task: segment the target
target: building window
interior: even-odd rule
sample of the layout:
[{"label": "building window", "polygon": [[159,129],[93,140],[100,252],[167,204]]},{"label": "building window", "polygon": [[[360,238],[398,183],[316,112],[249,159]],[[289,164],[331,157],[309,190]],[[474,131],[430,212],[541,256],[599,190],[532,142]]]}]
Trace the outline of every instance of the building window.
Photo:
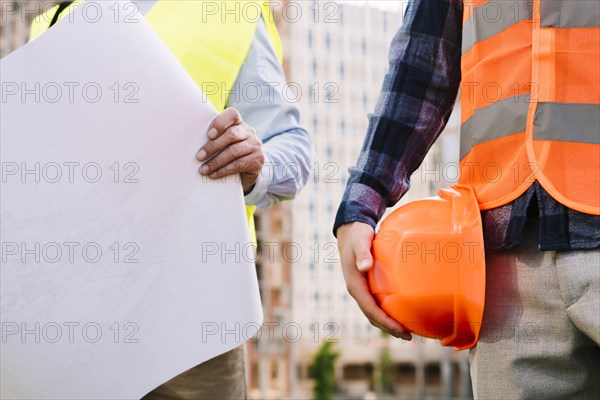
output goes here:
[{"label": "building window", "polygon": [[383,18],[383,23],[382,25],[384,33],[385,31],[386,33],[388,29],[387,18],[387,12],[383,12],[382,16]]},{"label": "building window", "polygon": [[346,117],[342,116],[340,118],[339,130],[340,128],[340,135],[343,136],[345,135],[346,126],[345,122],[345,118]]},{"label": "building window", "polygon": [[330,51],[331,49],[331,36],[329,32],[326,32],[325,37],[325,47],[327,51]]},{"label": "building window", "polygon": [[[332,215],[333,213],[333,206],[331,200],[328,200],[327,203],[326,209],[328,216]],[[329,147],[328,150],[328,154],[330,150],[330,148]]]},{"label": "building window", "polygon": [[308,32],[308,48],[312,48],[313,46],[313,35],[312,30],[309,29]]},{"label": "building window", "polygon": [[415,382],[416,369],[415,366],[409,363],[401,363],[396,365],[394,373],[395,376],[394,379],[398,384],[414,384]]},{"label": "building window", "polygon": [[[325,96],[325,102],[328,106],[332,104],[338,103],[340,101],[337,99],[336,92],[340,89],[334,84],[329,83],[331,84],[326,85]],[[329,119],[327,122],[328,122],[329,125]]]},{"label": "building window", "polygon": [[344,80],[345,72],[345,65],[343,61],[341,63],[340,61],[339,70],[340,80]]},{"label": "building window", "polygon": [[440,364],[438,363],[430,363],[425,366],[425,370],[426,382],[429,385],[440,385],[441,381],[441,371]]},{"label": "building window", "polygon": [[313,58],[312,63],[312,73],[314,77],[317,75],[317,71],[318,67],[316,58]]},{"label": "building window", "polygon": [[365,56],[367,55],[367,46],[366,39],[363,37],[361,40],[361,45],[362,55]]}]

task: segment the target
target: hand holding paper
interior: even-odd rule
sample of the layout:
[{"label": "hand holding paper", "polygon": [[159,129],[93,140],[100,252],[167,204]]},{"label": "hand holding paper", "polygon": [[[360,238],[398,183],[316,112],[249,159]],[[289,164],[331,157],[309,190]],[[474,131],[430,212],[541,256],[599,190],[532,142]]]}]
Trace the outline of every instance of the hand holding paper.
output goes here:
[{"label": "hand holding paper", "polygon": [[207,161],[200,169],[200,173],[213,179],[218,179],[227,176],[240,174],[244,192],[249,192],[259,178],[263,166],[265,162],[265,156],[262,149],[262,144],[256,135],[255,129],[244,122],[239,112],[233,108],[229,108],[217,116],[211,123],[208,130],[208,142],[199,150],[197,157],[199,161]]}]

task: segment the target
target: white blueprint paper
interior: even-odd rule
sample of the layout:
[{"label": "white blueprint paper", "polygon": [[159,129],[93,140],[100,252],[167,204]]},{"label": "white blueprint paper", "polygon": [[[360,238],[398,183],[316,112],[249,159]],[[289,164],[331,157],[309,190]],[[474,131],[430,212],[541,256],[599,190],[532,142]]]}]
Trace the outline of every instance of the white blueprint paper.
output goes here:
[{"label": "white blueprint paper", "polygon": [[134,399],[189,368],[237,346],[253,336],[263,319],[239,180],[208,181],[199,175],[195,153],[206,140],[206,128],[216,113],[203,94],[141,16],[133,14],[121,3],[100,1],[82,15],[83,5],[45,34],[0,61],[2,90],[0,141],[2,170],[1,197],[1,237],[2,247],[0,316],[2,324],[0,398],[82,399]]}]

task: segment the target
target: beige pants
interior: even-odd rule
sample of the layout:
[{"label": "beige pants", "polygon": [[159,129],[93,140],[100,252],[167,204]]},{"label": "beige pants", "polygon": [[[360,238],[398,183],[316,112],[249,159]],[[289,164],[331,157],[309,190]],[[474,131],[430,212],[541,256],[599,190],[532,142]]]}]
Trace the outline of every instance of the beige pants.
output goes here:
[{"label": "beige pants", "polygon": [[175,377],[144,396],[142,400],[242,400],[246,399],[246,392],[244,347],[242,346],[216,357],[201,364]]},{"label": "beige pants", "polygon": [[487,256],[487,277],[486,302],[482,330],[478,344],[470,353],[474,398],[487,400],[514,399],[600,399],[600,249],[581,251],[553,252],[540,252],[537,246],[538,238],[537,219],[527,225],[525,243],[512,252]]}]

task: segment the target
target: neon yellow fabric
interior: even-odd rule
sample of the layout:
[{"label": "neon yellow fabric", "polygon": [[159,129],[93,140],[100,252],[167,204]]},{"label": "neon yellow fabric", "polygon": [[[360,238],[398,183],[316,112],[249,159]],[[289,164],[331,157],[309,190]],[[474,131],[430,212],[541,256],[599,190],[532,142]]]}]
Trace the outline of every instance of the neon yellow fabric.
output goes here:
[{"label": "neon yellow fabric", "polygon": [[[282,53],[281,43],[268,2],[254,1],[218,2],[197,0],[191,1],[179,1],[159,0],[146,15],[145,18],[207,96],[212,105],[220,112],[226,107],[227,99],[249,50],[256,30],[256,24],[262,16],[267,28],[273,46],[281,63]],[[32,23],[30,33],[30,41],[45,33],[58,5],[46,11],[46,15],[37,17]],[[246,210],[252,242],[256,243],[253,214],[255,210],[255,206],[248,206]],[[60,18],[64,17],[76,7],[77,2],[62,12]]]}]

